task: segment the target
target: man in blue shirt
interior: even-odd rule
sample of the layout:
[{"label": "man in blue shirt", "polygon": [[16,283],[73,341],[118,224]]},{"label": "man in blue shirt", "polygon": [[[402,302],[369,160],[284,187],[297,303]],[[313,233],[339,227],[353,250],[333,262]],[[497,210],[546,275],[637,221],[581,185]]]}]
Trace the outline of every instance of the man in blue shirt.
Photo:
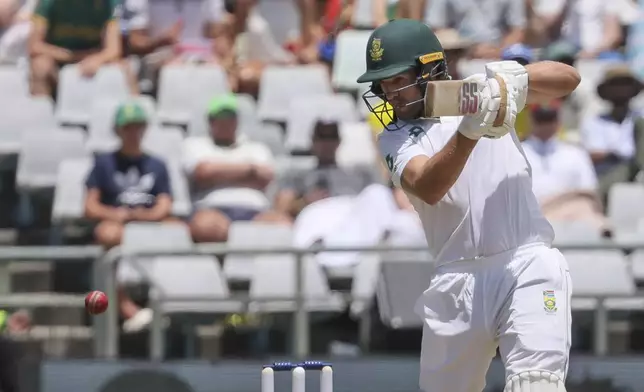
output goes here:
[{"label": "man in blue shirt", "polygon": [[[139,104],[127,103],[118,108],[115,118],[115,131],[121,141],[121,147],[117,151],[96,156],[94,166],[86,181],[87,193],[85,205],[85,215],[88,219],[99,222],[94,232],[96,241],[107,249],[120,244],[125,224],[131,221],[140,221],[157,222],[170,218],[172,202],[169,176],[165,163],[158,158],[145,154],[142,150],[142,140],[146,130],[148,121],[145,111]],[[149,323],[152,317],[150,309],[141,309],[122,293],[119,297],[119,306],[123,317],[127,319],[124,329],[130,324],[135,324],[134,330]]]}]

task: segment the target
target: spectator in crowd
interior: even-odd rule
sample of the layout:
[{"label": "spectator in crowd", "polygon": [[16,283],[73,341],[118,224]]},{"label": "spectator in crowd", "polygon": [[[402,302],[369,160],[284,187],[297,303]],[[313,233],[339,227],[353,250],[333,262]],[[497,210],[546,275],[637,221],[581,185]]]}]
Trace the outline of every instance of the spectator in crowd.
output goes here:
[{"label": "spectator in crowd", "polygon": [[392,19],[401,18],[420,20],[424,18],[426,0],[373,0],[372,5],[373,20],[375,22],[373,27],[375,28],[387,22]]},{"label": "spectator in crowd", "polygon": [[273,35],[267,22],[257,11],[257,0],[237,0],[233,1],[215,0],[206,0],[205,6],[206,22],[205,28],[207,37],[213,40],[214,50],[221,64],[228,72],[232,90],[257,96],[262,71],[267,64],[284,64],[293,62],[292,56],[283,49]]},{"label": "spectator in crowd", "polygon": [[459,69],[459,65],[462,60],[466,58],[468,52],[472,45],[472,41],[466,39],[461,36],[456,29],[444,29],[439,31],[438,31],[436,35],[444,50],[447,60],[448,74],[455,80],[461,80],[463,78]]},{"label": "spectator in crowd", "polygon": [[264,192],[273,179],[273,157],[269,149],[265,145],[250,140],[243,135],[238,134],[238,105],[236,97],[232,94],[215,97],[210,103],[207,113],[211,135],[202,137],[189,137],[183,144],[183,167],[191,182],[196,211],[193,216],[190,223],[192,235],[196,242],[219,242],[226,241],[230,224],[235,221],[267,221],[291,224],[288,218],[270,210],[270,203]]},{"label": "spectator in crowd", "polygon": [[[121,243],[125,224],[132,221],[157,222],[170,219],[172,200],[168,171],[163,161],[144,153],[141,146],[148,120],[144,109],[136,103],[126,103],[118,108],[115,118],[115,131],[121,142],[121,148],[117,151],[96,156],[94,167],[86,180],[87,194],[85,204],[85,217],[98,223],[94,231],[95,239],[102,246],[110,248]],[[137,331],[151,322],[152,314],[149,309],[141,309],[121,290],[119,294],[119,306],[121,314],[126,320],[123,326],[125,331]],[[127,269],[125,265],[119,265],[120,280],[128,280],[131,276],[124,276]]]},{"label": "spectator in crowd", "polygon": [[[587,106],[588,97],[594,95],[593,91],[584,92],[584,85],[582,81],[582,85],[578,87],[575,91],[563,100],[560,112],[560,121],[565,132],[561,136],[566,139],[573,139],[572,136],[578,134],[581,108]],[[576,62],[576,48],[571,44],[564,41],[558,41],[546,47],[542,55],[543,59],[551,61],[561,62],[570,66],[574,66]],[[575,142],[578,140],[570,140]]]},{"label": "spectator in crowd", "polygon": [[[533,62],[534,60],[533,49],[523,44],[517,43],[503,49],[501,56],[501,60],[512,60],[517,62],[524,66]],[[528,136],[530,128],[529,121],[529,113],[525,110],[519,113],[518,113],[515,124],[515,129],[520,140],[524,140]]]},{"label": "spectator in crowd", "polygon": [[[177,47],[180,41],[184,26],[182,20],[177,20],[169,26],[160,26],[165,29],[160,29],[158,25],[152,26],[152,23],[160,23],[151,19],[150,5],[148,0],[124,0],[121,6],[120,17],[124,56],[133,55],[142,56],[143,68],[152,83],[156,82],[160,68],[176,58],[178,52]],[[129,65],[127,65],[129,83],[133,92],[138,90],[137,75],[134,74]]]},{"label": "spectator in crowd", "polygon": [[14,64],[19,61],[27,58],[27,42],[31,28],[31,17],[36,5],[36,0],[28,0],[20,7],[20,0],[0,0],[0,63]]},{"label": "spectator in crowd", "polygon": [[500,49],[523,41],[526,22],[525,2],[512,0],[496,0],[471,2],[462,0],[430,0],[425,17],[428,23],[433,29],[438,31],[448,28],[456,28],[465,39],[471,40],[474,44],[470,52],[470,57],[488,59],[498,59],[502,53]]},{"label": "spectator in crowd", "polygon": [[87,77],[93,77],[102,65],[120,60],[121,54],[121,34],[116,15],[117,8],[114,0],[100,0],[85,2],[78,2],[70,0],[40,0],[36,9],[29,45],[31,61],[31,90],[33,95],[53,95],[57,79],[58,71],[63,65],[78,63],[81,73]]},{"label": "spectator in crowd", "polygon": [[608,113],[598,115],[585,119],[581,126],[581,136],[583,145],[589,152],[595,167],[599,179],[602,195],[607,195],[608,190],[613,183],[620,182],[632,181],[644,165],[644,121],[640,114],[631,109],[630,103],[642,90],[642,84],[633,74],[628,65],[622,64],[610,67],[597,87],[597,95],[611,105]]},{"label": "spectator in crowd", "polygon": [[300,172],[287,173],[279,185],[279,191],[276,197],[275,206],[277,211],[295,218],[304,207],[316,201],[333,196],[349,195],[355,196],[370,184],[379,182],[378,176],[371,169],[363,168],[350,169],[338,167],[336,160],[336,152],[340,145],[339,123],[333,121],[327,122],[320,119],[315,125],[313,134],[311,151],[318,161],[317,169]]},{"label": "spectator in crowd", "polygon": [[566,0],[553,2],[549,1],[540,1],[532,7],[527,7],[533,9],[532,20],[534,29],[540,37],[537,43],[546,44],[560,39],[573,45],[577,49],[576,58],[596,58],[606,52],[614,51],[623,41],[622,28],[618,12],[620,1],[588,0]]},{"label": "spectator in crowd", "polygon": [[345,1],[339,0],[297,0],[300,17],[300,37],[290,41],[287,45],[292,52],[296,54],[298,61],[304,64],[315,63],[322,60],[329,64],[332,60],[335,47],[335,38],[342,30],[350,28],[354,13],[354,0]]},{"label": "spectator in crowd", "polygon": [[[376,245],[392,229],[415,232],[419,226],[408,226],[401,222],[416,222],[408,216],[400,218],[399,211],[409,211],[404,198],[396,198],[391,189],[383,185],[380,175],[371,168],[342,168],[336,164],[336,152],[340,144],[339,124],[334,121],[319,120],[315,125],[312,141],[312,153],[318,160],[318,167],[313,170],[286,173],[279,186],[275,201],[276,210],[295,217],[294,231],[295,233],[294,246],[309,247],[316,243],[331,247],[364,246]],[[317,258],[320,263],[330,267],[352,265],[359,259],[356,253],[320,253]],[[418,229],[423,241],[422,230]]]},{"label": "spectator in crowd", "polygon": [[602,207],[597,190],[598,186],[596,175],[589,154],[582,148],[576,145],[558,140],[557,135],[560,129],[560,123],[559,119],[561,102],[556,100],[547,105],[537,105],[530,107],[526,111],[530,116],[532,130],[530,135],[523,143],[524,150],[532,169],[533,190],[548,220],[586,220],[595,225],[600,229],[606,229],[606,221],[602,213]]}]

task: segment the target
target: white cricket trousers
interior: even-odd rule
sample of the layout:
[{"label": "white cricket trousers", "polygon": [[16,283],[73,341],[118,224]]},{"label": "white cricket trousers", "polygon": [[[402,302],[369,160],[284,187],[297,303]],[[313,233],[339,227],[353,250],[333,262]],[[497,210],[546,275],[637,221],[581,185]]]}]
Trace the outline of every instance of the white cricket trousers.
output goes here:
[{"label": "white cricket trousers", "polygon": [[437,267],[428,288],[417,301],[416,310],[424,321],[420,369],[420,388],[426,392],[480,392],[484,390],[486,373],[498,347],[506,370],[506,378],[526,370],[544,370],[552,372],[564,380],[567,371],[570,346],[571,320],[570,302],[572,290],[568,266],[562,254],[557,250],[540,243],[527,245],[486,258],[454,262]]}]

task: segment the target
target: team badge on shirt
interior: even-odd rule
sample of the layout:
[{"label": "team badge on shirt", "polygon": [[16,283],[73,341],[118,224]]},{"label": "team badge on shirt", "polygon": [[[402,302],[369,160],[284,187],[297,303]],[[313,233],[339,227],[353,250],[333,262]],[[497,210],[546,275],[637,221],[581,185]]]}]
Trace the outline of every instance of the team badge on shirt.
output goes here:
[{"label": "team badge on shirt", "polygon": [[557,311],[556,300],[554,290],[544,290],[543,293],[544,310],[548,313],[554,313]]}]

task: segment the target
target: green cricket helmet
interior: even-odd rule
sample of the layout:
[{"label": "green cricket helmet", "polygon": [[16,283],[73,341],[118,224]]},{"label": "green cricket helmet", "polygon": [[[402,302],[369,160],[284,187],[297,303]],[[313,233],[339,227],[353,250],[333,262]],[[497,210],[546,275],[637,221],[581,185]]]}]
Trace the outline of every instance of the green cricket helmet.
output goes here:
[{"label": "green cricket helmet", "polygon": [[[404,73],[411,70],[415,72],[416,78],[415,82],[398,90],[419,86],[421,90],[421,96],[424,96],[425,84],[431,80],[444,80],[449,79],[445,54],[439,41],[431,29],[422,22],[410,19],[397,19],[389,22],[376,29],[369,38],[366,50],[366,72],[357,79],[358,83],[371,83],[370,89],[363,94],[363,99],[371,112],[375,114],[382,124],[390,129],[395,127],[394,123],[385,125],[390,114],[387,110],[388,105],[384,105],[381,101],[388,102],[380,86],[381,81]],[[422,100],[406,103],[407,106],[421,102]]]}]

